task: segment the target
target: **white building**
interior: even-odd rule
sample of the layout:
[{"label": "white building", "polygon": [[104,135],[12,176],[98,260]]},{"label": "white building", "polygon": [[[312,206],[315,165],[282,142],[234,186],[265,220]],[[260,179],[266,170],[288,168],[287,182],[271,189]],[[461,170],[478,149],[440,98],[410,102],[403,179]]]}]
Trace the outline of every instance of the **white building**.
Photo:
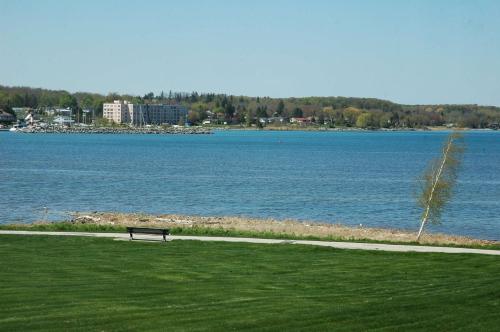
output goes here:
[{"label": "white building", "polygon": [[70,117],[64,116],[56,116],[58,117],[54,118],[53,123],[57,124],[61,126],[69,126],[73,124],[74,124],[74,119],[73,121]]},{"label": "white building", "polygon": [[112,103],[107,103],[103,104],[103,117],[116,123],[129,123],[133,125],[141,125],[154,124],[158,125],[165,124],[177,124],[181,118],[186,118],[188,111],[184,106],[176,105],[152,104],[132,104],[125,101],[116,100]]},{"label": "white building", "polygon": [[107,119],[116,123],[131,123],[129,107],[130,104],[126,101],[116,100],[112,103],[103,103],[103,117]]}]

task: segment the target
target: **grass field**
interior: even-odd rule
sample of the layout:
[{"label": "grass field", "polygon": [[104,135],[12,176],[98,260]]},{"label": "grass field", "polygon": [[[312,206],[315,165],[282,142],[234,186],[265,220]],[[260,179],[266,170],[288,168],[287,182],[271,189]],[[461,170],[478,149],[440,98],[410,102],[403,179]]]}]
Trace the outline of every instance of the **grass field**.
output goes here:
[{"label": "grass field", "polygon": [[500,259],[494,256],[477,255],[399,253],[343,250],[299,245],[272,245],[186,241],[174,241],[166,244],[122,241],[92,238],[0,235],[0,280],[1,284],[0,331],[57,330],[103,331],[120,330],[225,330],[331,330],[340,331],[377,329],[382,330],[432,330],[495,331],[500,325]]}]

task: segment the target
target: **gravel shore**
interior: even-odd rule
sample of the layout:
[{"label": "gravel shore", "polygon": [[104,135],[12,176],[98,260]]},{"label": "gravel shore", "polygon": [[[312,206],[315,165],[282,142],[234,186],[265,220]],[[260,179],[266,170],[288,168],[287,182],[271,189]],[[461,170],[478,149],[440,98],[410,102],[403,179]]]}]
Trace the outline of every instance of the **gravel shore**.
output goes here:
[{"label": "gravel shore", "polygon": [[[264,232],[303,237],[315,237],[319,239],[338,239],[354,241],[368,240],[397,242],[404,243],[414,243],[416,238],[416,232],[405,230],[346,226],[346,225],[290,220],[258,219],[239,217],[215,217],[172,215],[155,215],[131,213],[94,212],[88,213],[79,212],[74,214],[72,221],[76,223],[85,223],[105,225],[157,227],[206,228],[255,232]],[[499,242],[438,233],[425,233],[419,242],[422,244],[470,246],[498,245]]]}]

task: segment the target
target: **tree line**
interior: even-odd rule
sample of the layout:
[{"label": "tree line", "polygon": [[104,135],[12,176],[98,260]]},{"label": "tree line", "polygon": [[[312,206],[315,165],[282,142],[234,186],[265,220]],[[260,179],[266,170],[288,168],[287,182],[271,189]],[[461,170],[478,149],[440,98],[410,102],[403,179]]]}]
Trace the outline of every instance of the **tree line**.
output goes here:
[{"label": "tree line", "polygon": [[314,124],[367,128],[414,128],[452,124],[458,127],[485,128],[498,125],[500,121],[500,107],[475,105],[404,105],[385,100],[373,98],[333,97],[278,98],[238,96],[210,93],[162,91],[156,94],[151,92],[143,96],[123,95],[116,93],[103,94],[80,92],[72,93],[62,90],[52,90],[37,88],[0,86],[0,108],[8,112],[17,107],[27,107],[40,111],[53,107],[70,108],[77,114],[84,109],[92,110],[97,117],[102,116],[102,104],[113,100],[124,99],[137,104],[153,103],[178,104],[186,106],[189,110],[188,121],[195,124],[200,123],[208,117],[214,117],[227,123],[248,125],[260,124],[259,119],[266,118],[307,118]]}]

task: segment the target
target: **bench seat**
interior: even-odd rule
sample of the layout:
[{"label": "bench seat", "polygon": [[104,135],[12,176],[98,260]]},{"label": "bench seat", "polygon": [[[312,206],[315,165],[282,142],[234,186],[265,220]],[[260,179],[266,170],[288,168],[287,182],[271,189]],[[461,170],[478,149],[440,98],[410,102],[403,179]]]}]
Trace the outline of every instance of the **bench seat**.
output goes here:
[{"label": "bench seat", "polygon": [[130,235],[130,240],[134,240],[133,235],[134,233],[147,234],[155,234],[162,235],[163,239],[166,243],[166,236],[170,234],[168,229],[153,228],[139,227],[127,227],[127,231]]}]

